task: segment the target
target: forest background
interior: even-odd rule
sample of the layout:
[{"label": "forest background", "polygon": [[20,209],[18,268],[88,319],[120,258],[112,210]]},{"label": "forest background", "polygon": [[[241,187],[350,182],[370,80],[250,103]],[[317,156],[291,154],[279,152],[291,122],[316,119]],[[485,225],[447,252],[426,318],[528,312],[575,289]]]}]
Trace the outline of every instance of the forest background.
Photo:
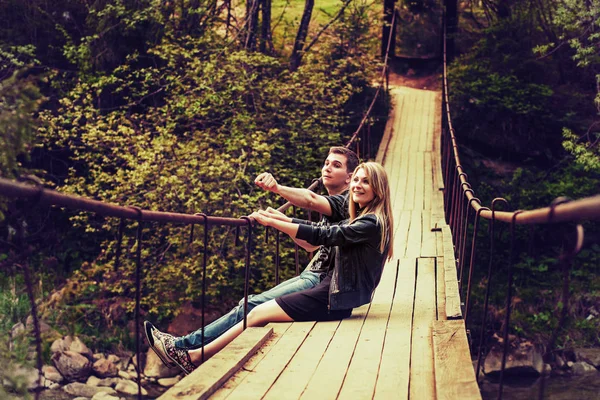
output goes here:
[{"label": "forest background", "polygon": [[[233,217],[244,216],[259,207],[281,204],[280,199],[256,189],[251,182],[258,172],[270,170],[286,185],[305,187],[317,176],[329,146],[343,144],[353,132],[371,100],[381,64],[379,56],[383,4],[360,0],[313,2],[258,0],[251,4],[196,0],[166,1],[5,0],[0,3],[0,174],[8,179],[36,175],[46,185],[59,191],[145,209]],[[600,99],[600,2],[596,0],[484,0],[459,2],[459,27],[456,37],[457,56],[450,68],[450,91],[454,122],[474,190],[485,205],[498,195],[508,199],[513,210],[547,206],[556,196],[579,198],[600,193],[599,119]],[[20,266],[25,252],[35,277],[35,293],[43,319],[60,333],[78,335],[97,352],[133,348],[135,224],[126,224],[120,267],[114,268],[118,221],[66,210],[31,208],[31,204],[0,199],[1,224],[0,251],[0,357],[19,363],[29,358],[27,340],[8,351],[11,326],[25,321],[30,309]],[[201,294],[201,234],[189,244],[189,227],[153,224],[145,226],[142,253],[143,276],[142,315],[167,325],[184,307],[197,305]],[[559,322],[561,237],[556,229],[542,228],[535,232],[533,245],[528,232],[520,232],[523,246],[517,266],[514,334],[545,343]],[[586,245],[570,269],[573,298],[568,306],[568,320],[560,330],[559,346],[598,346],[600,342],[600,257],[597,226],[586,224]],[[208,255],[208,302],[216,313],[224,311],[243,293],[244,248],[235,244],[236,229],[211,229]],[[438,0],[398,1],[397,54],[439,55],[441,5]],[[264,230],[258,230],[253,246],[251,288],[256,292],[273,285],[274,245],[264,245]],[[492,297],[492,320],[485,328],[490,336],[501,328],[503,285],[500,280]],[[505,274],[509,238],[505,231],[492,261],[497,277]],[[282,280],[295,273],[293,248],[287,241],[282,247]],[[388,112],[385,95],[376,105],[372,131],[381,130]],[[476,273],[475,297],[480,305],[486,281],[481,268]],[[26,231],[26,244],[14,244],[20,227]],[[47,358],[52,337],[46,337],[44,351]],[[0,375],[10,369],[3,361]]]}]

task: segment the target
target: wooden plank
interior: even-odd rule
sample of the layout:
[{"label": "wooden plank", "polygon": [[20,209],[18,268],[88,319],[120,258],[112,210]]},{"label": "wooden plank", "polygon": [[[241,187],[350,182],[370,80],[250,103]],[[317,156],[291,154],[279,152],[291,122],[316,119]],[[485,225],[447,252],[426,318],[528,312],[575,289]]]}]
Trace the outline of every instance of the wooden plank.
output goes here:
[{"label": "wooden plank", "polygon": [[426,147],[425,151],[430,152],[434,151],[434,132],[436,123],[442,123],[436,120],[436,92],[431,90],[428,94],[428,115],[429,115],[428,119],[427,134],[428,132]]},{"label": "wooden plank", "polygon": [[436,318],[438,320],[447,320],[446,309],[446,293],[445,284],[444,257],[436,257]]},{"label": "wooden plank", "polygon": [[434,204],[435,204],[433,196],[434,196],[433,172],[431,156],[431,152],[427,152],[423,154],[424,168],[423,166],[425,180],[424,183],[424,194],[423,209],[428,211],[432,210]]},{"label": "wooden plank", "polygon": [[421,228],[422,224],[421,211],[414,210],[411,214],[411,219],[410,226],[408,234],[406,250],[406,258],[416,258],[421,254],[422,236]]},{"label": "wooden plank", "polygon": [[398,212],[398,210],[405,210],[405,198],[407,190],[408,171],[409,159],[410,158],[407,153],[403,153],[397,156],[400,162],[398,176],[394,178],[395,186],[393,191],[391,190],[394,196],[393,203],[394,212]]},{"label": "wooden plank", "polygon": [[419,399],[435,399],[435,389],[432,332],[432,325],[435,318],[436,301],[435,296],[435,269],[434,258],[418,258],[417,263],[417,277],[414,308],[410,376],[410,398]]},{"label": "wooden plank", "polygon": [[415,290],[416,268],[416,259],[401,259],[398,271],[398,280],[386,332],[377,381],[373,398],[378,400],[397,399],[408,399],[409,391],[410,364],[411,354],[412,320]]},{"label": "wooden plank", "polygon": [[[408,236],[411,220],[412,211],[401,211],[399,217],[399,221],[396,219],[395,226],[396,224],[396,228],[394,232],[394,257],[400,258],[404,258],[407,250]],[[398,213],[394,216],[398,219]]]},{"label": "wooden plank", "polygon": [[208,360],[166,392],[158,398],[161,400],[169,400],[180,399],[183,397],[188,400],[206,399],[213,393],[248,360],[269,337],[273,333],[273,328],[261,327],[248,328],[221,351]]},{"label": "wooden plank", "polygon": [[462,314],[460,306],[460,298],[457,277],[456,265],[450,227],[447,225],[442,227],[442,231],[444,247],[444,264],[445,278],[446,300],[446,315],[447,319],[457,319],[462,318]]},{"label": "wooden plank", "polygon": [[444,189],[444,185],[442,173],[441,138],[442,134],[441,123],[441,92],[436,92],[436,98],[434,130],[434,140],[436,144],[436,149],[434,153],[435,157],[435,171],[434,171],[437,176],[436,182],[439,189]]},{"label": "wooden plank", "polygon": [[432,231],[431,226],[431,220],[430,222],[431,214],[426,210],[421,214],[422,220],[422,240],[420,256],[423,257],[435,257],[437,252],[436,245],[436,234]]},{"label": "wooden plank", "polygon": [[481,399],[481,395],[477,383],[473,367],[469,356],[470,352],[467,340],[464,322],[463,320],[456,320],[454,321],[435,321],[434,326],[433,340],[435,353],[436,391],[438,400],[469,399]]},{"label": "wooden plank", "polygon": [[416,154],[412,153],[404,156],[408,158],[408,162],[407,179],[404,196],[404,202],[403,209],[410,210],[417,209],[415,206],[416,176],[418,167],[417,164],[417,159]]},{"label": "wooden plank", "polygon": [[397,117],[401,114],[402,105],[403,105],[401,97],[396,95],[397,89],[394,88],[390,90],[390,98],[392,103],[383,136],[381,140],[375,160],[383,165],[385,161],[386,156],[388,152],[388,148],[391,140],[396,122]]},{"label": "wooden plank", "polygon": [[232,392],[227,398],[230,399],[254,399],[261,398],[269,389],[285,367],[296,353],[316,322],[294,322],[283,337],[277,342],[273,348],[256,367],[253,374],[249,374]]},{"label": "wooden plank", "polygon": [[308,383],[324,353],[339,326],[342,321],[326,321],[322,322],[318,322],[312,330],[306,340],[275,382],[263,398],[278,400],[283,398],[294,399],[299,398]]},{"label": "wooden plank", "polygon": [[386,264],[382,278],[374,294],[367,317],[359,338],[342,386],[338,399],[362,399],[371,398],[375,389],[386,331],[396,284],[398,260],[394,260]]},{"label": "wooden plank", "polygon": [[422,117],[419,135],[419,146],[418,151],[422,153],[427,150],[427,145],[429,137],[429,127],[431,124],[432,117],[430,114],[431,102],[430,97],[428,91],[421,91],[421,96],[423,97],[422,110]]},{"label": "wooden plank", "polygon": [[288,322],[290,323],[271,323],[267,325],[268,328],[272,328],[273,332],[269,338],[257,352],[232,376],[209,398],[212,400],[218,400],[225,399],[245,378],[248,374],[253,373],[256,367],[272,349],[274,346],[291,326],[294,323]]},{"label": "wooden plank", "polygon": [[424,153],[420,152],[415,154],[416,159],[415,163],[416,167],[415,194],[414,203],[414,209],[420,211],[424,209],[425,182],[424,157]]},{"label": "wooden plank", "polygon": [[367,314],[369,305],[365,305],[353,310],[353,315],[349,318],[342,321],[312,377],[300,398],[310,400],[318,399],[322,400],[331,399],[336,399],[343,382],[344,377]]}]

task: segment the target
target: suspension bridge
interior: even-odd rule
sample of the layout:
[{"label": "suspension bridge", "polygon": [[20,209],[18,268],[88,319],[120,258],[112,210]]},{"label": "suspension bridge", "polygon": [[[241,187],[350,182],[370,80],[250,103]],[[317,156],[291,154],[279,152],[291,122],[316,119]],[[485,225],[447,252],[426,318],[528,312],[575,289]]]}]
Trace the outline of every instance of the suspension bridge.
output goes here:
[{"label": "suspension bridge", "polygon": [[[483,206],[475,196],[461,163],[447,99],[448,89],[445,70],[441,92],[385,86],[387,71],[387,52],[379,91],[388,88],[394,103],[376,158],[386,168],[390,179],[395,221],[394,259],[387,263],[371,303],[354,310],[352,317],[341,321],[279,323],[260,328],[249,328],[223,350],[163,394],[160,399],[310,399],[481,399],[474,368],[467,335],[471,270],[475,257],[467,254],[466,241],[472,240],[471,252],[475,247],[479,219],[483,218],[510,224],[537,224],[600,219],[600,196],[529,211],[501,212]],[[51,204],[139,222],[138,233],[136,285],[136,335],[141,337],[139,319],[142,221],[204,225],[205,249],[208,229],[212,226],[224,225],[248,228],[248,244],[251,239],[251,220],[247,217],[229,218],[150,211],[61,194],[38,185],[27,185],[0,178],[0,194],[10,198],[30,198],[40,205]],[[40,336],[27,264],[23,268],[31,299],[38,354],[38,369],[42,370]],[[511,307],[510,267],[504,329],[504,368]],[[578,227],[574,246],[561,257],[565,266],[581,246],[584,231]],[[245,294],[247,298],[250,248],[247,244]],[[365,134],[364,123],[369,118],[367,113],[352,139]],[[567,290],[560,299],[564,305],[569,301]],[[136,352],[139,358],[141,344],[137,341]],[[469,279],[461,283],[466,269]],[[461,298],[462,286],[466,295]]]}]

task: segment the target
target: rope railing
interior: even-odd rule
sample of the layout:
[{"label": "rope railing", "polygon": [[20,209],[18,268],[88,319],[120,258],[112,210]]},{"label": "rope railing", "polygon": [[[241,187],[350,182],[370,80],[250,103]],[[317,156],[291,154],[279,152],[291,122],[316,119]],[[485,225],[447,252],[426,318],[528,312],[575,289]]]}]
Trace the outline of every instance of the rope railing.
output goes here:
[{"label": "rope railing", "polygon": [[[23,214],[39,206],[55,206],[93,213],[107,217],[120,218],[114,262],[115,271],[119,268],[124,227],[126,220],[137,221],[136,235],[137,245],[135,256],[135,314],[136,336],[136,356],[138,361],[135,365],[137,373],[138,399],[142,399],[140,351],[140,305],[141,299],[143,227],[143,222],[174,223],[187,224],[191,226],[189,242],[190,246],[194,241],[194,226],[198,224],[204,226],[203,239],[201,310],[201,322],[204,328],[205,322],[206,273],[209,228],[216,226],[236,227],[236,244],[239,239],[239,230],[243,227],[247,227],[247,238],[245,242],[244,317],[243,322],[244,330],[247,325],[248,304],[253,221],[250,217],[233,218],[210,216],[202,213],[192,214],[146,210],[133,206],[123,206],[74,195],[61,193],[44,187],[38,178],[28,177],[24,179],[34,184],[15,181],[0,177],[0,196],[7,198],[26,199],[30,202]],[[370,154],[370,131],[368,121],[384,85],[387,93],[389,69],[388,65],[390,44],[393,39],[390,32],[379,85],[372,100],[359,125],[345,146],[349,148],[355,144],[357,154]],[[32,278],[27,260],[28,255],[23,244],[25,239],[23,225],[17,223],[16,246],[22,253],[21,266],[31,305],[37,354],[38,387],[41,386],[42,369],[41,348],[41,337],[34,295]],[[276,284],[279,284],[280,254],[280,235],[277,230],[276,235],[275,276]],[[299,263],[298,246],[295,246],[296,275],[299,271]],[[321,182],[320,178],[313,181],[308,190],[315,190]],[[293,205],[288,202],[277,209],[283,213]],[[11,215],[11,219],[19,219],[24,215]],[[35,391],[35,399],[39,399],[39,390]],[[202,340],[204,343],[204,330],[202,330]],[[360,140],[363,135],[367,140]],[[204,359],[204,352],[202,352],[202,362]]]},{"label": "rope railing", "polygon": [[[483,206],[481,200],[475,196],[475,192],[468,180],[468,176],[461,163],[455,129],[452,123],[448,89],[447,43],[449,39],[447,33],[448,15],[444,13],[443,46],[442,119],[442,141],[441,150],[444,187],[444,208],[446,221],[450,227],[453,239],[459,291],[463,291],[463,271],[468,268],[465,301],[463,307],[465,326],[469,328],[470,309],[472,300],[472,288],[473,274],[475,267],[477,240],[482,218],[489,221],[488,229],[490,242],[489,253],[489,262],[486,279],[485,296],[477,356],[476,376],[478,380],[481,369],[481,361],[493,273],[493,259],[495,254],[496,222],[509,223],[510,233],[509,254],[507,264],[507,290],[505,298],[505,311],[503,325],[503,350],[499,386],[498,399],[502,398],[505,373],[509,342],[508,337],[513,297],[513,267],[516,260],[515,228],[520,225],[530,225],[566,223],[576,223],[575,230],[560,233],[573,236],[570,246],[563,246],[563,251],[558,257],[563,277],[562,293],[559,300],[562,304],[560,321],[553,333],[545,353],[549,354],[552,350],[560,329],[566,320],[569,297],[569,271],[573,258],[582,249],[584,238],[584,229],[578,222],[593,220],[600,220],[600,195],[572,201],[560,197],[547,207],[531,210],[503,211],[497,209],[500,203],[508,207],[508,200],[501,198],[494,199],[490,207]],[[544,383],[543,373],[539,396],[543,399]],[[468,235],[471,227],[472,236],[469,241]]]}]

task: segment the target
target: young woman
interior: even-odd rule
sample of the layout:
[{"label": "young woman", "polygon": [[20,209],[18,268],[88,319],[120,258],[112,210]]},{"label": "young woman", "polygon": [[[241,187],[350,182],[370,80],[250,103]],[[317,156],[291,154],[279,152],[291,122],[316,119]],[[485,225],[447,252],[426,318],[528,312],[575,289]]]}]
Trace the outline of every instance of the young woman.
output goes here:
[{"label": "young woman", "polygon": [[[349,219],[336,225],[326,226],[303,225],[280,220],[276,215],[266,211],[258,211],[251,215],[258,223],[275,228],[295,238],[304,240],[313,245],[336,246],[335,267],[322,282],[313,288],[283,296],[259,305],[248,314],[247,326],[262,326],[271,322],[312,321],[339,320],[350,316],[353,308],[369,303],[374,290],[379,282],[385,261],[392,257],[393,234],[393,220],[391,209],[389,185],[386,172],[380,164],[373,162],[367,162],[359,165],[353,173],[350,184]],[[172,337],[153,328],[149,336],[155,349],[179,366],[184,372],[189,373],[201,363],[202,349],[186,350],[175,348]],[[238,336],[244,330],[241,322],[204,347],[205,359],[210,358]]]}]

